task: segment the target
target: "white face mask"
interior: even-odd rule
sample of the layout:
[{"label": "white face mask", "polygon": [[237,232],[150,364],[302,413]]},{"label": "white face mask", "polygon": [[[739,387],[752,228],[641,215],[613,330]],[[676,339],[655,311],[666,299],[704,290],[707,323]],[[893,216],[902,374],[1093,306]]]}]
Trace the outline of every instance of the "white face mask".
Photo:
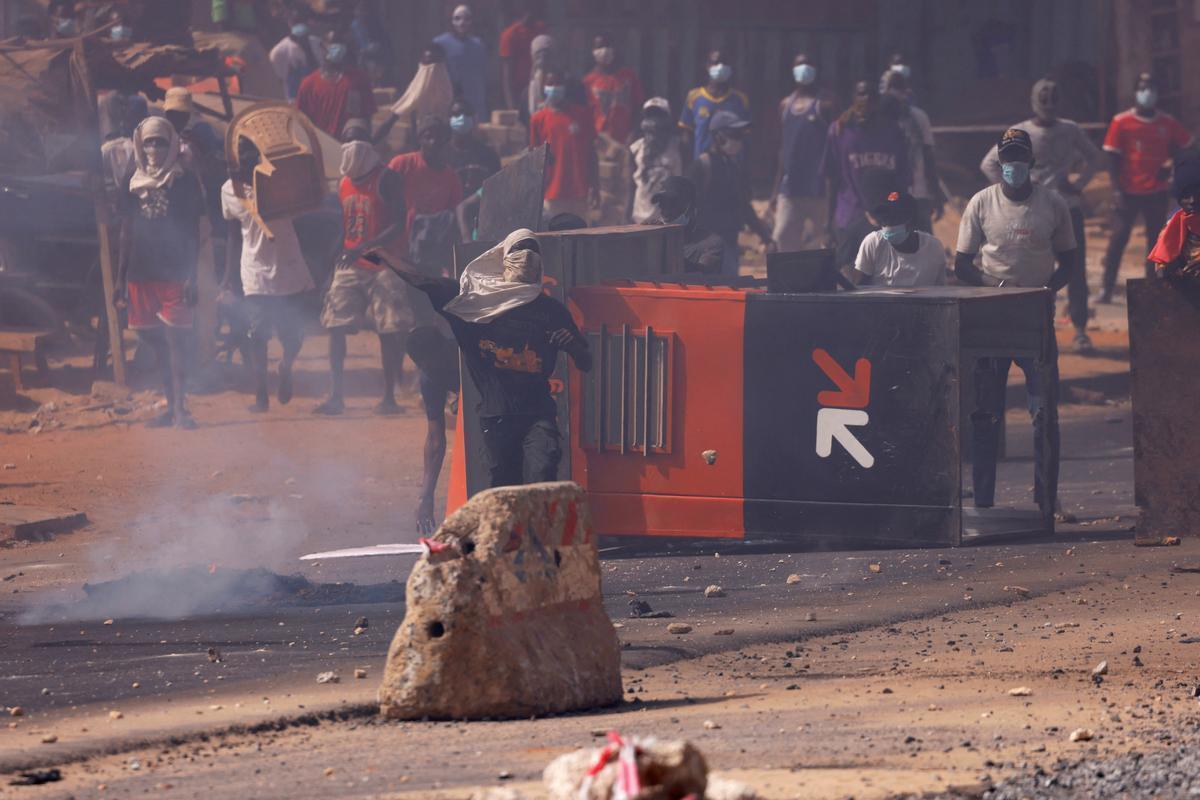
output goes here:
[{"label": "white face mask", "polygon": [[166,147],[152,147],[144,145],[144,149],[147,166],[151,169],[158,169],[163,165],[168,148]]},{"label": "white face mask", "polygon": [[599,48],[593,50],[593,56],[597,64],[604,66],[608,66],[612,64],[615,58],[615,49],[611,46]]},{"label": "white face mask", "polygon": [[542,268],[540,254],[531,250],[517,250],[505,255],[503,261],[504,266],[503,275],[505,281],[515,283],[540,284],[542,279]]}]

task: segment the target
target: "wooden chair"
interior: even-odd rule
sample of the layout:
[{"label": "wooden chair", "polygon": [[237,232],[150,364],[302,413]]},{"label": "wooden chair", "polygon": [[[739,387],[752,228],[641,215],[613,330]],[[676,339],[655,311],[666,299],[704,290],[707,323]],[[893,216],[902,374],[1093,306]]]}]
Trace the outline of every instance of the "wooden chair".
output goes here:
[{"label": "wooden chair", "polygon": [[41,349],[45,339],[52,335],[53,331],[38,329],[30,329],[0,328],[0,365],[6,365],[13,375],[14,390],[18,392],[23,391],[22,374],[23,363],[32,357],[40,376],[45,377],[48,372],[48,365]]}]

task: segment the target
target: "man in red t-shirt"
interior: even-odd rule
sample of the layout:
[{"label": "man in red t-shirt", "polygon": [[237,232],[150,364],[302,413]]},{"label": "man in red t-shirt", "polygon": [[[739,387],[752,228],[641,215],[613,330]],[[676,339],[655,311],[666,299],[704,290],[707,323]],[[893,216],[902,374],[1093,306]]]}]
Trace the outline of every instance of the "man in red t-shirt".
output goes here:
[{"label": "man in red t-shirt", "polygon": [[534,38],[544,33],[546,28],[543,18],[543,0],[526,0],[524,13],[500,35],[498,51],[501,60],[502,76],[502,86],[504,94],[505,107],[509,109],[519,109],[524,107],[524,103],[518,104],[516,98],[524,97],[531,77],[532,67],[531,45]]},{"label": "man in red t-shirt", "polygon": [[532,116],[530,123],[530,147],[548,144],[550,156],[547,171],[544,195],[544,214],[547,219],[562,213],[572,213],[586,219],[590,208],[599,207],[598,165],[592,116],[583,93],[582,85],[576,80],[569,89],[559,72],[549,71],[545,78],[546,105]]},{"label": "man in red t-shirt", "polygon": [[[391,251],[403,253],[409,262],[426,275],[438,277],[450,274],[453,258],[453,246],[460,240],[455,211],[463,198],[463,189],[460,177],[448,161],[451,132],[448,122],[439,118],[430,116],[419,120],[417,135],[420,150],[395,156],[387,166],[402,178],[404,203],[406,210],[406,225],[401,247]],[[434,325],[438,317],[422,292],[410,291],[408,295],[417,326]]]},{"label": "man in red t-shirt", "polygon": [[373,92],[366,74],[351,63],[347,43],[335,40],[327,49],[324,64],[301,81],[296,100],[297,108],[308,116],[315,127],[334,137],[340,137],[347,121],[354,118],[371,119],[376,109]]},{"label": "man in red t-shirt", "polygon": [[615,65],[615,49],[609,36],[601,34],[594,38],[593,45],[594,69],[583,78],[594,117],[596,133],[607,135],[621,145],[629,145],[633,127],[634,110],[641,107],[644,101],[643,90],[639,77],[631,67]]},{"label": "man in red t-shirt", "polygon": [[[1168,181],[1171,160],[1181,149],[1191,146],[1194,140],[1190,132],[1170,114],[1156,109],[1158,92],[1153,77],[1148,73],[1141,73],[1135,88],[1135,107],[1114,116],[1102,146],[1110,157],[1110,172],[1116,196],[1115,224],[1104,259],[1104,281],[1097,303],[1110,303],[1121,261],[1133,227],[1140,214],[1144,221],[1148,252],[1152,248],[1164,223],[1168,202]],[[1146,261],[1146,277],[1153,276],[1153,266]]]}]

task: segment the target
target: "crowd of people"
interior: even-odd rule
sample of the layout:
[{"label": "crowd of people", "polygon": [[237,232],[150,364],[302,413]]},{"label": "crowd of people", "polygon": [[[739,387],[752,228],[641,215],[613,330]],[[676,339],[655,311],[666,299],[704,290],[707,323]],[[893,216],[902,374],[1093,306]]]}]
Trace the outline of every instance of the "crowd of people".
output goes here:
[{"label": "crowd of people", "polygon": [[[376,413],[399,413],[395,394],[407,355],[416,366],[429,427],[420,526],[430,525],[434,483],[445,451],[445,406],[457,389],[455,344],[483,396],[480,409],[492,484],[553,477],[560,452],[547,380],[560,348],[586,370],[591,356],[569,313],[540,292],[540,251],[536,232],[520,230],[470,268],[465,290],[447,279],[454,244],[474,239],[483,180],[500,169],[500,158],[474,131],[495,106],[514,110],[528,129],[528,146],[549,148],[543,213],[552,228],[583,226],[600,201],[599,151],[627,153],[626,218],[634,223],[682,225],[686,270],[733,279],[739,275],[742,231],[757,235],[764,253],[827,248],[855,285],[936,286],[953,279],[965,285],[1066,288],[1076,350],[1088,352],[1088,302],[1109,303],[1131,229],[1140,215],[1151,247],[1147,269],[1190,270],[1200,259],[1200,225],[1191,215],[1200,191],[1200,168],[1183,157],[1194,142],[1185,127],[1158,107],[1155,80],[1139,75],[1134,107],[1115,116],[1102,143],[1109,163],[1077,123],[1058,116],[1059,87],[1049,78],[1031,87],[1032,116],[1007,128],[979,165],[990,184],[965,204],[952,262],[932,230],[946,204],[929,116],[915,103],[911,70],[897,54],[879,79],[861,79],[845,109],[837,113],[814,60],[799,52],[791,65],[794,88],[777,106],[782,140],[766,219],[751,204],[746,145],[752,117],[749,96],[737,88],[729,53],[716,48],[706,56],[704,80],[674,109],[667,97],[647,97],[637,72],[624,64],[611,36],[593,38],[591,70],[573,77],[536,1],[531,0],[498,41],[502,98],[488,97],[489,47],[474,33],[471,7],[455,7],[447,30],[424,48],[414,79],[377,126],[373,75],[390,49],[380,41],[369,3],[360,3],[351,24],[317,34],[312,13],[303,4],[288,11],[288,32],[269,52],[282,92],[313,124],[343,143],[338,199],[343,225],[341,254],[323,296],[320,324],[329,334],[330,393],[315,413],[341,415],[346,337],[370,328],[379,338],[384,385]],[[269,237],[230,187],[256,164],[252,143],[239,141],[239,174],[213,175],[217,136],[196,115],[185,90],[172,89],[159,116],[139,96],[111,99],[113,124],[102,150],[121,223],[117,291],[130,325],[159,356],[169,408],[154,424],[193,427],[186,405],[185,338],[194,301],[201,217],[228,231],[222,292],[242,294],[244,351],[254,373],[254,412],[268,411],[267,342],[275,334],[282,344],[277,400],[292,399],[292,366],[302,344],[302,298],[315,289],[292,222],[275,223]],[[1045,359],[1015,361],[1025,374],[1037,440],[1035,496],[1045,514],[1054,512],[1058,469],[1057,350],[1051,335]],[[975,504],[991,506],[1009,360],[988,358],[975,366]],[[1081,195],[1095,173],[1106,166],[1113,178],[1117,224],[1104,259],[1103,285],[1093,299],[1087,292]],[[385,161],[380,146],[399,122],[410,130],[411,149]],[[1170,199],[1173,160],[1175,198],[1181,209],[1162,230]],[[66,36],[71,28],[56,16],[53,26]]]}]

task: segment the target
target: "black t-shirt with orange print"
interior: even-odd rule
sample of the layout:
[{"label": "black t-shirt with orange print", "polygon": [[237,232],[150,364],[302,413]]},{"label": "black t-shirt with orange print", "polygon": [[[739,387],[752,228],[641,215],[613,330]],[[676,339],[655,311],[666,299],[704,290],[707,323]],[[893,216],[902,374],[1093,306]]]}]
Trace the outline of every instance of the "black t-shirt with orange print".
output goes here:
[{"label": "black t-shirt with orange print", "polygon": [[459,286],[451,279],[432,279],[418,287],[428,294],[432,305],[450,324],[468,370],[480,393],[477,411],[481,417],[513,415],[555,416],[556,410],[548,379],[554,371],[560,349],[549,341],[550,334],[565,327],[578,338],[583,338],[568,310],[560,301],[544,294],[487,322],[471,323],[444,311],[444,306],[459,293]]}]

